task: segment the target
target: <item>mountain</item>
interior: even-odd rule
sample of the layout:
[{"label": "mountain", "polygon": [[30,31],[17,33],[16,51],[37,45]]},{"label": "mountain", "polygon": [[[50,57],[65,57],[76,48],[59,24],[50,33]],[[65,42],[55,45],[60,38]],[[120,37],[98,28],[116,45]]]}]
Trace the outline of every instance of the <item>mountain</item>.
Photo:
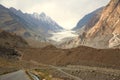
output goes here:
[{"label": "mountain", "polygon": [[86,15],[77,23],[76,27],[73,28],[73,30],[78,31],[80,33],[82,33],[88,30],[95,25],[98,21],[100,17],[101,13],[103,9],[103,7],[100,8]]},{"label": "mountain", "polygon": [[48,37],[52,36],[51,32],[52,33],[58,32],[64,29],[60,26],[54,21],[44,13],[38,14],[36,13],[32,14],[24,13],[20,10],[16,10],[15,8],[10,8],[10,9],[3,7],[5,6],[0,5],[0,29],[13,33],[15,33],[17,35],[21,36],[25,39],[26,39],[29,44],[34,46],[37,46],[32,44],[36,44],[37,42],[39,43],[48,41]]},{"label": "mountain", "polygon": [[24,20],[31,29],[33,29],[37,30],[41,32],[43,31],[45,33],[43,34],[48,33],[50,32],[48,31],[54,32],[56,32],[62,30],[64,29],[60,26],[48,16],[44,13],[39,14],[37,13],[30,14],[26,13],[21,12],[23,11],[17,10],[14,8],[10,8],[11,13],[12,12]]},{"label": "mountain", "polygon": [[85,37],[87,31],[93,27],[98,21],[100,18],[102,11],[104,7],[102,7],[86,15],[77,23],[76,28],[75,26],[72,30],[76,32],[76,34],[77,32],[79,36],[73,39],[71,39],[64,41],[60,44],[59,43],[58,47],[63,48],[71,48],[79,46],[82,42],[82,41]]},{"label": "mountain", "polygon": [[27,39],[28,38],[33,38],[34,40],[35,34],[33,34],[31,30],[28,28],[26,30],[27,25],[26,24],[22,24],[23,21],[24,23],[23,19],[22,19],[18,16],[13,13],[7,8],[3,7],[5,6],[0,5],[0,29],[4,30],[11,33],[15,33],[15,34],[23,37],[24,38],[28,40],[32,40],[31,39]]},{"label": "mountain", "polygon": [[27,47],[28,45],[28,43],[21,37],[14,34],[9,33],[5,31],[1,30],[0,33],[0,47],[12,48],[17,47]]},{"label": "mountain", "polygon": [[5,32],[7,31],[0,30],[0,60],[1,58],[10,59],[18,59],[16,60],[20,59],[20,58],[22,55],[19,51],[14,48],[19,48],[17,47],[22,48],[20,47],[24,48],[29,47],[28,43],[21,37],[11,33]]},{"label": "mountain", "polygon": [[[25,32],[25,29],[23,24],[22,24],[18,21],[13,18],[15,17],[17,18],[19,16],[14,15],[13,13],[9,11],[10,10],[4,7],[5,6],[0,5],[0,29],[2,29],[10,32],[14,32],[20,34],[18,35],[23,35],[21,34]],[[16,31],[17,32],[15,32],[15,31]],[[14,17],[13,17],[13,16],[14,16]]]},{"label": "mountain", "polygon": [[[99,20],[98,17],[95,17],[95,19],[93,15],[93,19],[91,18],[89,23],[88,26],[88,27],[84,27],[88,29],[86,30],[85,31],[83,26],[83,30],[81,27],[79,30],[77,30],[78,33],[82,33],[78,35],[80,36],[76,38],[69,41],[67,41],[61,44],[60,46],[63,48],[69,48],[76,47],[80,45],[81,45],[97,48],[120,48],[120,25],[119,27],[120,23],[120,1],[118,0],[111,0],[109,4],[105,7],[103,9],[99,14],[98,12]],[[94,22],[93,24],[92,21]],[[97,19],[97,23],[96,21]],[[85,22],[87,22],[86,20]],[[91,22],[92,24],[91,26]],[[89,27],[91,27],[90,29]]]},{"label": "mountain", "polygon": [[120,0],[111,0],[110,2],[104,9],[99,20],[95,25],[96,26],[94,26],[87,32],[86,37],[86,41],[88,44],[86,45],[88,45],[100,48],[107,48],[120,47]]}]

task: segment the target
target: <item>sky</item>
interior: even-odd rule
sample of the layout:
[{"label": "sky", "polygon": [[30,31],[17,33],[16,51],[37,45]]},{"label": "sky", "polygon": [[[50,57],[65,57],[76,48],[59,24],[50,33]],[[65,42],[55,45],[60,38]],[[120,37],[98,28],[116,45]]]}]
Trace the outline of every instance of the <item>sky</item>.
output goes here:
[{"label": "sky", "polygon": [[31,14],[35,12],[39,13],[40,14],[42,12],[47,13],[45,14],[49,16],[54,20],[58,23],[58,24],[67,29],[71,29],[76,26],[77,22],[84,16],[89,13],[99,8],[108,4],[110,0],[0,0],[0,4],[4,5],[4,6],[9,8],[10,7],[14,7],[14,8],[22,10],[24,12],[31,13]]}]

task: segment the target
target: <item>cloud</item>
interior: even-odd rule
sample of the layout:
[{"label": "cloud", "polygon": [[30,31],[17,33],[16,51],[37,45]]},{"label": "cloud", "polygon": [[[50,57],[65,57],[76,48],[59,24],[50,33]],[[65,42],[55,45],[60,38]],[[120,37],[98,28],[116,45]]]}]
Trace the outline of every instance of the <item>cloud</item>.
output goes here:
[{"label": "cloud", "polygon": [[62,26],[65,28],[73,28],[82,17],[92,11],[98,8],[106,5],[110,0],[91,0],[93,1],[89,0],[33,0],[35,1],[31,0],[0,0],[0,3],[7,7],[14,7],[18,9],[20,9],[25,12],[31,13],[35,12],[39,13],[44,12],[49,16],[52,18]]}]

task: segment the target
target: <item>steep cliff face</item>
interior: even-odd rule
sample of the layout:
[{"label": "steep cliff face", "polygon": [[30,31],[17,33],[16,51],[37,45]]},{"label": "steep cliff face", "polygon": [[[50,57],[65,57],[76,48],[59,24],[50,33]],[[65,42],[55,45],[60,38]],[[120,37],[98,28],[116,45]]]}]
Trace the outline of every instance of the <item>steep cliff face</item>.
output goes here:
[{"label": "steep cliff face", "polygon": [[109,4],[105,7],[102,13],[100,20],[99,20],[97,24],[96,22],[96,25],[90,30],[89,31],[87,34],[87,37],[95,37],[99,35],[103,35],[108,34],[116,33],[120,34],[120,0],[111,0]]},{"label": "steep cliff face", "polygon": [[87,32],[85,42],[84,44],[90,46],[100,48],[106,48],[117,47],[115,46],[119,47],[120,41],[119,37],[120,38],[119,34],[120,36],[120,0],[111,0],[110,2],[104,9],[99,20],[95,25],[96,26],[94,26]]},{"label": "steep cliff face", "polygon": [[[9,11],[10,10],[4,7],[5,6],[0,5],[0,29],[1,29],[11,32],[16,31],[14,33],[21,35],[22,35],[22,33],[26,32],[26,31],[23,24],[22,24],[18,21],[13,18],[13,16],[14,14]],[[16,17],[17,17],[17,16],[16,15]]]},{"label": "steep cliff face", "polygon": [[85,36],[87,31],[93,27],[99,20],[103,9],[105,7],[102,7],[86,15],[77,23],[76,27],[72,29],[72,30],[76,31],[79,35],[78,37],[72,39],[68,39],[62,42],[59,46],[59,47],[64,48],[71,48],[81,46],[79,45],[83,43],[82,42]]},{"label": "steep cliff face", "polygon": [[120,49],[96,49],[88,47],[82,46],[76,47],[78,48],[68,49],[59,49],[51,45],[48,46],[41,49],[37,48],[33,48],[27,49],[28,48],[22,49],[23,48],[19,49],[22,52],[26,54],[23,54],[23,60],[27,60],[28,61],[33,60],[44,64],[48,64],[60,66],[63,65],[61,66],[65,65],[63,66],[70,65],[88,65],[93,67],[94,66],[101,66],[108,67],[106,66],[113,67],[111,66],[115,67],[119,67],[120,65],[120,53],[119,55]]},{"label": "steep cliff face", "polygon": [[[95,23],[96,18],[91,19],[87,26],[89,27],[93,20],[94,24],[93,26],[86,31],[85,31],[81,34],[80,35],[77,39],[78,40],[74,39],[73,40],[66,42],[68,43],[63,45],[65,46],[66,45],[72,45],[77,44],[76,46],[79,45],[83,45],[96,48],[113,48],[115,47],[120,48],[120,0],[111,0],[109,4],[105,7],[104,7],[103,11],[98,15],[100,15],[99,20]],[[82,31],[80,30],[79,30],[80,32]],[[74,41],[74,44],[73,43]]]}]

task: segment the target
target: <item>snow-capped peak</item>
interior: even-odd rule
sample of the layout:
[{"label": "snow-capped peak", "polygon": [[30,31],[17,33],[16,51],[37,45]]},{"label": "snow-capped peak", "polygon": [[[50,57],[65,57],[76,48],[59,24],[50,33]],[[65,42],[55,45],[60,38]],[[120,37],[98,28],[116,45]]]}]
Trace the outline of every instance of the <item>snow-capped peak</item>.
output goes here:
[{"label": "snow-capped peak", "polygon": [[35,27],[41,31],[42,28],[43,32],[47,32],[50,31],[54,32],[59,31],[64,29],[60,26],[53,20],[43,12],[39,14],[39,13],[34,12],[33,14],[24,13],[13,8],[10,8],[11,12],[12,12],[18,16],[22,18],[20,19],[22,19],[28,23],[26,24],[30,26],[28,27],[34,28],[32,27],[37,26]]},{"label": "snow-capped peak", "polygon": [[40,15],[42,17],[46,17],[46,15],[43,11]]},{"label": "snow-capped peak", "polygon": [[38,13],[34,12],[31,16],[37,19],[41,18],[40,17]]},{"label": "snow-capped peak", "polygon": [[36,13],[31,14],[32,17],[36,19],[44,21],[49,20],[49,17],[47,16],[46,15],[43,11],[41,14],[39,14],[35,12]]},{"label": "snow-capped peak", "polygon": [[63,30],[61,31],[56,33],[52,33],[53,36],[48,39],[58,42],[59,42],[65,39],[66,38],[74,38],[78,37],[78,34],[75,33],[75,31],[67,30]]}]

